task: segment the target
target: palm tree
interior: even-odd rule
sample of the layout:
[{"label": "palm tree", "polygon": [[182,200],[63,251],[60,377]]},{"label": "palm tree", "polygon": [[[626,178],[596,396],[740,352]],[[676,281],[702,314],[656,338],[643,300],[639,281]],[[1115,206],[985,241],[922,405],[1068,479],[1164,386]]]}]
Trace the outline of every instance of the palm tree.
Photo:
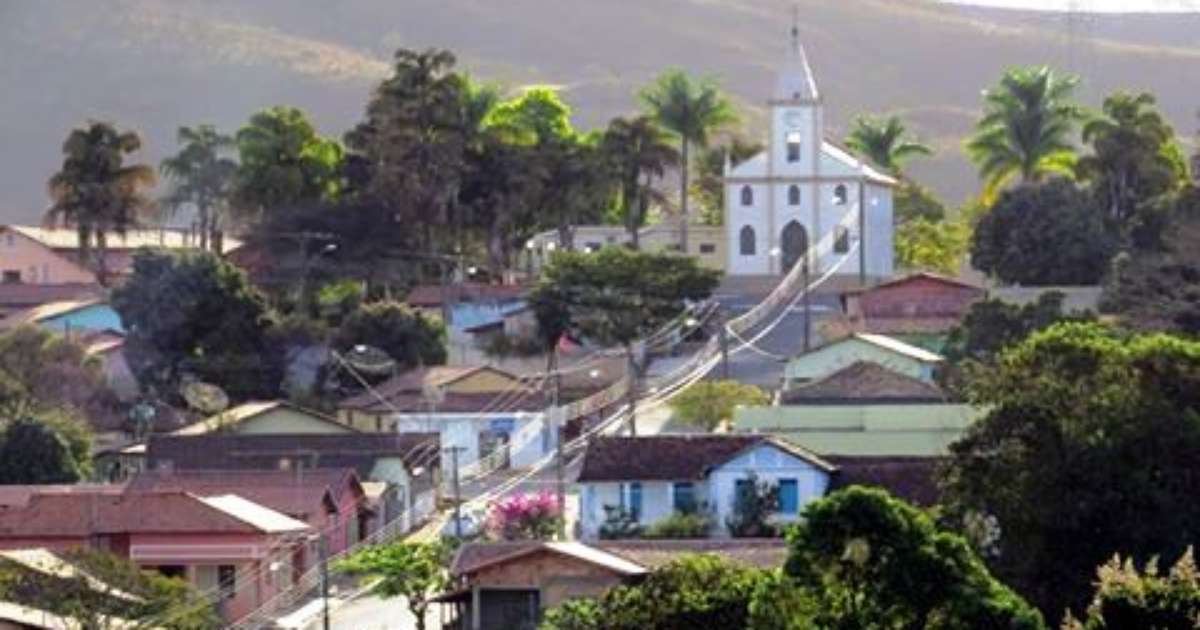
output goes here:
[{"label": "palm tree", "polygon": [[978,167],[985,184],[984,197],[989,200],[1002,187],[1017,176],[1024,182],[1036,182],[1051,174],[1071,174],[1075,159],[1075,151],[1070,139],[1074,124],[1081,116],[1081,108],[1070,99],[1079,79],[1071,75],[1057,75],[1048,66],[1009,69],[997,87],[984,91],[985,112],[977,127],[976,133],[966,143],[967,152]]},{"label": "palm tree", "polygon": [[48,190],[53,202],[46,215],[46,223],[51,226],[72,227],[77,230],[80,262],[94,266],[99,284],[107,286],[107,238],[110,233],[124,235],[128,229],[137,225],[139,218],[151,208],[152,204],[145,193],[155,182],[155,172],[150,166],[139,164],[125,165],[125,157],[141,148],[141,139],[136,132],[120,132],[110,123],[92,122],[86,127],[72,130],[63,145],[64,160],[61,169],[49,179]]},{"label": "palm tree", "polygon": [[718,226],[723,224],[724,216],[724,205],[725,171],[726,165],[734,167],[763,151],[764,147],[762,143],[733,135],[725,144],[710,147],[702,152],[699,157],[695,182],[692,186],[692,194],[700,200],[701,223],[705,225]]},{"label": "palm tree", "polygon": [[177,134],[178,142],[183,146],[179,153],[162,161],[160,171],[174,183],[172,191],[163,201],[165,208],[174,213],[186,205],[193,205],[197,208],[201,249],[208,250],[211,242],[214,249],[218,248],[221,215],[232,192],[233,179],[238,167],[236,160],[222,155],[236,147],[233,137],[219,133],[212,125],[200,125],[196,127],[180,127]]},{"label": "palm tree", "polygon": [[689,217],[689,204],[688,200],[690,151],[692,143],[702,148],[706,146],[711,132],[736,120],[736,112],[715,81],[707,78],[694,82],[683,70],[673,69],[664,73],[650,86],[641,92],[641,99],[649,113],[658,124],[678,136],[681,174],[680,191],[681,250],[686,253],[688,249],[687,233]]},{"label": "palm tree", "polygon": [[667,168],[679,162],[680,155],[670,143],[669,137],[650,117],[642,116],[630,120],[618,117],[611,121],[600,144],[619,185],[621,207],[634,250],[639,248],[639,229],[644,223],[651,201],[662,201],[661,195],[653,187],[654,181],[663,176]]},{"label": "palm tree", "polygon": [[934,153],[930,147],[918,141],[907,138],[907,131],[904,124],[898,116],[891,116],[884,118],[863,115],[856,118],[852,129],[846,140],[847,146],[879,167],[894,175],[900,176],[907,161],[916,156],[927,156]]}]

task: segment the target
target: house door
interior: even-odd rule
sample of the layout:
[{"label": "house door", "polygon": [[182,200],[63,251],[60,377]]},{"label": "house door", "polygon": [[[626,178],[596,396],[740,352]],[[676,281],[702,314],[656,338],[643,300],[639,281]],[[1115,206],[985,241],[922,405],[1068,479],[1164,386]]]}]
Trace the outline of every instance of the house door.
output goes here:
[{"label": "house door", "polygon": [[784,227],[781,236],[782,264],[781,273],[786,275],[806,253],[808,248],[808,236],[804,227],[798,222],[793,220]]}]

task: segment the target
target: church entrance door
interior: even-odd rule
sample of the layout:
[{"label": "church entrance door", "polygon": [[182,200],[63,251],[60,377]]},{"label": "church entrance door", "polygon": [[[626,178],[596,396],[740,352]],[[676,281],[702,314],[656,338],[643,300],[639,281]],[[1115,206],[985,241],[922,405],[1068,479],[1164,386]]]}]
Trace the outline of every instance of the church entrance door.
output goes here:
[{"label": "church entrance door", "polygon": [[781,274],[787,274],[806,253],[808,248],[808,237],[806,229],[798,222],[793,220],[784,227],[781,236],[782,265]]}]

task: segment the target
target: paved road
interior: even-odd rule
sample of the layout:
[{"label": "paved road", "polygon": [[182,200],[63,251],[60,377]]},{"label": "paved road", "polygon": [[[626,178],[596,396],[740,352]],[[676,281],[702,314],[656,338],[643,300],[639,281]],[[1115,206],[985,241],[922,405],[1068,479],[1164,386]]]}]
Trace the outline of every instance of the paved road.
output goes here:
[{"label": "paved road", "polygon": [[[789,309],[782,319],[770,332],[747,347],[730,354],[729,377],[736,380],[765,387],[774,388],[779,386],[783,371],[783,361],[768,355],[783,357],[795,356],[804,350],[805,312],[799,304]],[[839,311],[838,300],[835,295],[814,293],[810,303],[812,322],[810,329],[810,347],[815,347],[821,343],[819,324],[821,320]],[[754,307],[765,296],[754,294],[719,294],[715,297],[732,318]],[[719,366],[708,375],[709,379],[724,378],[725,372],[723,366]],[[731,349],[744,344],[735,339],[730,339]],[[757,333],[752,330],[746,337],[750,341]]]}]

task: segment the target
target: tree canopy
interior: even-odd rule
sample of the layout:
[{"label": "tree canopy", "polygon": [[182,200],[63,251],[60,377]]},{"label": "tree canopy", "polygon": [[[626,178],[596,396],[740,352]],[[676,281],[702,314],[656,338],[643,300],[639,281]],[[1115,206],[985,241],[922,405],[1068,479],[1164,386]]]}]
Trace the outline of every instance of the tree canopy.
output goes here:
[{"label": "tree canopy", "polygon": [[445,542],[423,543],[397,542],[365,547],[336,564],[336,569],[347,574],[361,576],[372,585],[372,590],[383,598],[403,597],[415,619],[417,629],[422,630],[426,627],[425,612],[430,603],[429,599],[451,583],[445,567],[454,548]]},{"label": "tree canopy", "polygon": [[238,130],[235,137],[239,165],[234,178],[234,198],[240,209],[251,219],[259,219],[273,211],[300,203],[334,198],[342,188],[344,150],[338,142],[320,136],[306,114],[298,108],[279,106],[259,111],[252,116],[247,124]]},{"label": "tree canopy", "polygon": [[851,130],[846,139],[846,145],[855,152],[865,157],[877,166],[894,175],[902,174],[904,164],[915,156],[930,156],[933,152],[929,146],[909,137],[906,126],[898,116],[879,117],[863,115],[855,119]]},{"label": "tree canopy", "polygon": [[431,320],[401,302],[384,302],[366,303],[347,316],[336,331],[333,342],[334,347],[340,352],[347,353],[357,345],[364,344],[384,351],[397,365],[398,369],[402,370],[422,365],[439,365],[445,363],[447,356],[445,345],[446,331],[442,323]]},{"label": "tree canopy", "polygon": [[878,489],[850,487],[807,505],[799,522],[788,534],[790,552],[783,571],[814,599],[816,628],[913,628],[940,629],[999,628],[1037,630],[1045,627],[1040,614],[1017,595],[991,576],[964,538],[938,527],[928,515]]},{"label": "tree canopy", "polygon": [[1175,556],[1194,541],[1194,532],[1200,531],[1200,506],[1192,499],[1200,488],[1195,472],[1200,463],[1200,417],[1197,413],[1200,344],[1163,334],[1127,335],[1095,323],[1059,323],[1004,351],[994,366],[976,373],[968,387],[968,400],[989,410],[952,448],[944,479],[944,492],[950,512],[961,518],[993,521],[998,537],[989,543],[989,563],[997,574],[1054,618],[1069,606],[1079,610],[1088,596],[1092,571],[1116,550],[1141,562],[1155,555]]},{"label": "tree canopy", "polygon": [[238,164],[229,154],[236,146],[234,138],[220,133],[211,125],[200,125],[196,127],[181,127],[176,135],[181,146],[180,152],[161,161],[160,170],[172,183],[172,190],[163,201],[165,207],[173,213],[187,206],[195,206],[201,249],[212,249],[220,253],[219,243],[223,216],[228,208]]},{"label": "tree canopy", "polygon": [[733,380],[720,380],[718,381],[700,381],[690,386],[670,400],[670,404],[676,418],[685,423],[711,431],[717,428],[721,423],[731,421],[735,407],[746,405],[765,405],[771,402],[766,392],[757,386],[746,384]]},{"label": "tree canopy", "polygon": [[128,331],[125,349],[128,362],[142,385],[164,400],[177,400],[178,387],[190,377],[218,385],[235,401],[276,396],[282,376],[282,351],[267,338],[274,319],[261,294],[249,284],[242,270],[209,253],[178,253],[144,251],[135,255],[132,276],[113,292],[111,302]]},{"label": "tree canopy", "polygon": [[1161,630],[1191,630],[1200,622],[1200,573],[1197,569],[1191,547],[1169,569],[1163,570],[1158,559],[1146,563],[1144,569],[1139,569],[1131,559],[1122,559],[1118,554],[1097,570],[1096,592],[1082,619],[1070,618],[1063,623],[1063,630],[1110,630],[1120,628],[1143,628]]},{"label": "tree canopy", "polygon": [[1067,180],[1056,179],[1041,183],[1028,184],[1003,192],[992,208],[978,220],[971,242],[971,263],[977,269],[994,276],[1003,282],[1033,286],[1097,284],[1104,275],[1117,246],[1116,240],[1109,232],[1089,193]]},{"label": "tree canopy", "polygon": [[100,285],[108,284],[107,238],[111,234],[124,235],[128,229],[135,227],[152,206],[146,191],[156,183],[154,169],[142,164],[126,164],[127,157],[140,149],[142,142],[138,134],[131,131],[121,131],[109,122],[91,122],[87,127],[75,129],[68,136],[62,147],[64,157],[61,169],[50,178],[48,187],[52,202],[46,217],[48,223],[71,227],[77,230],[80,262],[95,269]]},{"label": "tree canopy", "polygon": [[1048,175],[1070,175],[1076,158],[1071,138],[1075,124],[1081,116],[1081,109],[1072,99],[1079,78],[1069,75],[1059,75],[1047,66],[1013,68],[1007,71],[996,86],[984,91],[984,115],[978,123],[976,132],[966,143],[967,153],[976,164],[985,185],[984,196],[988,200],[1014,179],[1027,183],[1042,181]]}]

